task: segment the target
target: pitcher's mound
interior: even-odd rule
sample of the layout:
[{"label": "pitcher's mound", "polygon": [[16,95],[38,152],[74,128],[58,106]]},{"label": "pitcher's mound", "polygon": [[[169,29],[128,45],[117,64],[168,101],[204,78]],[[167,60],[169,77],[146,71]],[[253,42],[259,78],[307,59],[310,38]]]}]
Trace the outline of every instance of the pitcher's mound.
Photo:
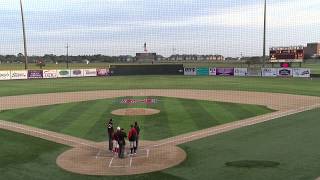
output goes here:
[{"label": "pitcher's mound", "polygon": [[115,115],[124,116],[143,116],[152,115],[160,113],[160,110],[155,109],[143,108],[128,108],[124,109],[120,109],[112,111],[111,113]]}]

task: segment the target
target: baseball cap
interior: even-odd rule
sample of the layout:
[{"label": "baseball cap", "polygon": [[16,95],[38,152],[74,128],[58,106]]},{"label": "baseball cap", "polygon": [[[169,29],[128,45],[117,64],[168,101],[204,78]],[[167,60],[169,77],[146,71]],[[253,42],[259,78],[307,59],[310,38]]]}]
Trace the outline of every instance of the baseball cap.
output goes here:
[{"label": "baseball cap", "polygon": [[117,127],[117,130],[121,130],[121,128],[119,127]]}]

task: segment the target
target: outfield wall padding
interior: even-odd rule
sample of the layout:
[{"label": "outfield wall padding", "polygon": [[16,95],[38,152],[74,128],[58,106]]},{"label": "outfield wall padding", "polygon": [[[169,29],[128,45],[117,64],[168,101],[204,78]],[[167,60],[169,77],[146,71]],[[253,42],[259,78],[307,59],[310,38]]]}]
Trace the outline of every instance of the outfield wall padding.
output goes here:
[{"label": "outfield wall padding", "polygon": [[163,65],[111,65],[110,68],[111,73],[116,76],[127,75],[184,75],[184,68],[182,64],[178,65],[174,64],[173,65],[169,64],[165,64]]}]

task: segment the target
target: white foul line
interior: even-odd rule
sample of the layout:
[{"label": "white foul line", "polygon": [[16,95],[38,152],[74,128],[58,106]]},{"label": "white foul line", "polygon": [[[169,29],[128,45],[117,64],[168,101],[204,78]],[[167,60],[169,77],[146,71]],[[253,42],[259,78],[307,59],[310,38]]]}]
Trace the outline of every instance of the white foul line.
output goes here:
[{"label": "white foul line", "polygon": [[114,158],[112,158],[109,163],[109,169],[111,166]]},{"label": "white foul line", "polygon": [[101,153],[101,148],[97,154],[96,154],[95,158],[98,159],[98,157],[99,157]]},{"label": "white foul line", "polygon": [[149,158],[149,151],[151,150],[147,149],[146,152],[147,150],[147,158]]},{"label": "white foul line", "polygon": [[129,167],[133,166],[132,165],[132,158],[131,156],[130,161]]}]

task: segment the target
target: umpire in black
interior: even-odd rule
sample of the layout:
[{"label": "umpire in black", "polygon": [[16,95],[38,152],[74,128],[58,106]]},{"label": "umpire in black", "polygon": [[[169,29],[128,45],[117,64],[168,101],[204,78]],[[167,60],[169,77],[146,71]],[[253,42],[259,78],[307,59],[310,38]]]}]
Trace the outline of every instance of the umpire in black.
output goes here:
[{"label": "umpire in black", "polygon": [[107,129],[109,144],[109,149],[111,152],[113,148],[113,144],[112,140],[114,132],[113,124],[112,120],[113,122],[112,117],[107,124]]}]

